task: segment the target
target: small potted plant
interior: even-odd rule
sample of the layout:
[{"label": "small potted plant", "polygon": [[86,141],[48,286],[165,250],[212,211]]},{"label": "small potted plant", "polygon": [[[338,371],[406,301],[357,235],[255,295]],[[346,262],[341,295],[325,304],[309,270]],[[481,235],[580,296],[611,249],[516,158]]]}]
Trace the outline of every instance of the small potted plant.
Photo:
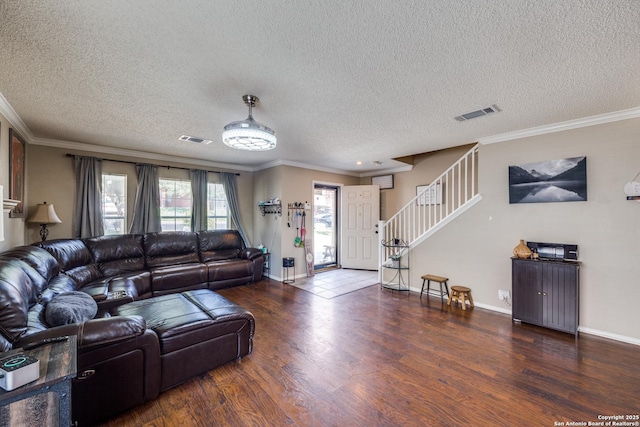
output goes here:
[{"label": "small potted plant", "polygon": [[400,266],[401,253],[397,253],[390,256],[392,261],[391,266],[395,268],[399,268]]}]

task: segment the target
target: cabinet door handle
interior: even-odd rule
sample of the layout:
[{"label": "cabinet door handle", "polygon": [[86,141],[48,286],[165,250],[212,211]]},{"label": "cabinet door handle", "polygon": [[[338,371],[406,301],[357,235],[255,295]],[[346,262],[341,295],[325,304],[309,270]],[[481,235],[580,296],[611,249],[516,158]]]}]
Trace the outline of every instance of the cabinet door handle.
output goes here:
[{"label": "cabinet door handle", "polygon": [[542,295],[542,292],[537,292],[538,295]]},{"label": "cabinet door handle", "polygon": [[548,294],[545,292],[543,292],[542,295],[545,296]]}]

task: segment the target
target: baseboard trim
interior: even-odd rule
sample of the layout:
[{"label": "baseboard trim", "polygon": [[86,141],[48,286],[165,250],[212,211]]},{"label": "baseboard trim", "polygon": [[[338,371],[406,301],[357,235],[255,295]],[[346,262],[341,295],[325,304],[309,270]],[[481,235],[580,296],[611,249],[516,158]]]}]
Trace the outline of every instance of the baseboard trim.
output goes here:
[{"label": "baseboard trim", "polygon": [[612,333],[607,332],[595,329],[579,326],[578,330],[579,332],[600,337],[622,342],[635,345],[640,346],[640,339],[634,338]]},{"label": "baseboard trim", "polygon": [[[578,332],[599,337],[634,345],[640,346],[640,339],[617,334],[599,330],[582,326],[578,326]],[[511,310],[482,303],[474,302],[474,306],[480,308],[512,316],[512,312]],[[412,288],[411,291],[420,293],[420,289]]]},{"label": "baseboard trim", "polygon": [[477,307],[497,312],[511,316],[513,312],[509,309],[507,309],[490,305],[476,302],[473,304]]}]

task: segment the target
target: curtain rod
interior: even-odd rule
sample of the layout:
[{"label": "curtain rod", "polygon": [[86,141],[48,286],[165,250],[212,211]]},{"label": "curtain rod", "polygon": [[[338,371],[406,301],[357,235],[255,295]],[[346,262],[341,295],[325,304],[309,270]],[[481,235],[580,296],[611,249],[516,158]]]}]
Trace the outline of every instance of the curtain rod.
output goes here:
[{"label": "curtain rod", "polygon": [[[109,161],[130,164],[139,165],[145,163],[139,162],[128,161],[122,160],[108,159],[104,158],[99,158],[99,160]],[[155,164],[156,166],[169,169],[173,168],[174,169],[189,170],[193,168],[177,167],[178,166],[161,165]],[[70,153],[66,153],[65,156],[68,157],[72,157],[74,158],[80,155],[75,155]],[[219,171],[206,170],[207,172],[214,173],[223,173]],[[235,173],[236,176],[240,176],[240,173]]]}]

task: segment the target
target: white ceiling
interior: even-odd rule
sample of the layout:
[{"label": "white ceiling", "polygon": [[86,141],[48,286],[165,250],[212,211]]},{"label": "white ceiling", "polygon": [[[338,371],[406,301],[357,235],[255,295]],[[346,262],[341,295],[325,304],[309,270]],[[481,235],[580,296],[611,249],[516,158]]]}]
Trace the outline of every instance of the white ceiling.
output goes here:
[{"label": "white ceiling", "polygon": [[[390,159],[471,143],[481,138],[640,106],[640,3],[636,0],[505,0],[407,1],[373,0],[350,1],[200,0],[0,0],[0,92],[40,143],[64,141],[256,168],[276,162],[301,163],[363,175],[399,165]],[[253,118],[277,131],[278,147],[270,152],[249,153],[230,149],[220,142],[223,125],[246,117],[248,111],[241,98],[246,93],[260,97]],[[452,117],[497,103],[502,112],[463,123]],[[208,147],[177,140],[183,134],[214,140]]]}]

